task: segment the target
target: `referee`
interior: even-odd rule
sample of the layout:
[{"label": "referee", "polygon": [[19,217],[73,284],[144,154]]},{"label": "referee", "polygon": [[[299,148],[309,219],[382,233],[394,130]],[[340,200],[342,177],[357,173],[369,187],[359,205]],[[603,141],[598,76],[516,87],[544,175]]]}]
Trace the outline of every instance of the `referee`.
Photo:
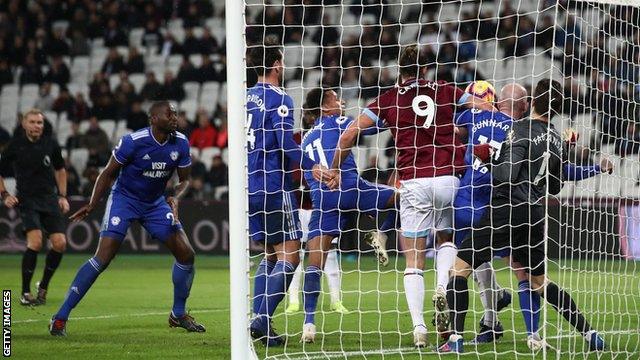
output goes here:
[{"label": "referee", "polygon": [[[9,194],[0,175],[0,192],[3,203],[9,208],[18,207],[27,241],[27,248],[22,259],[22,295],[20,301],[22,305],[42,305],[46,303],[46,296],[49,283],[60,262],[66,246],[66,239],[64,233],[66,224],[62,214],[69,210],[69,204],[66,198],[67,178],[60,147],[54,139],[49,136],[43,136],[44,124],[44,116],[39,110],[33,109],[24,114],[21,124],[24,131],[14,136],[0,157],[0,168],[12,167],[17,184],[17,194]],[[48,234],[51,246],[46,258],[45,267],[41,281],[36,283],[37,291],[36,298],[31,293],[30,285],[36,265],[37,256],[43,245],[43,231]]]},{"label": "referee", "polygon": [[558,194],[562,187],[564,156],[563,141],[554,127],[549,121],[552,116],[561,112],[563,101],[561,86],[558,82],[545,79],[538,82],[534,94],[530,118],[514,122],[513,130],[502,147],[500,156],[492,170],[493,189],[490,209],[475,230],[464,239],[459,249],[448,286],[447,296],[448,304],[452,307],[453,329],[449,341],[439,349],[443,352],[462,352],[464,324],[469,301],[467,279],[472,269],[491,260],[493,250],[509,248],[513,260],[520,263],[529,276],[532,289],[546,299],[587,341],[592,352],[605,349],[604,340],[590,325],[569,294],[545,276],[545,210],[541,201],[547,193]]}]

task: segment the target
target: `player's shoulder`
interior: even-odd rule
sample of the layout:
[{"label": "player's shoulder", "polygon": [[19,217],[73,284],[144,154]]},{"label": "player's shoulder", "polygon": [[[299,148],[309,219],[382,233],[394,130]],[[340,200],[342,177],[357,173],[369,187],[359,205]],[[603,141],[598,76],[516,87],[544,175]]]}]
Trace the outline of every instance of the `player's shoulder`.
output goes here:
[{"label": "player's shoulder", "polygon": [[184,142],[188,143],[189,141],[185,134],[182,133],[178,131],[175,131],[174,135],[176,139],[179,143],[183,143]]},{"label": "player's shoulder", "polygon": [[144,128],[124,136],[123,139],[128,138],[132,140],[134,142],[139,141],[150,136],[149,128]]},{"label": "player's shoulder", "polygon": [[333,115],[329,116],[326,116],[322,118],[321,117],[321,122],[326,124],[329,125],[334,125],[339,126],[351,120],[351,117],[340,115]]}]

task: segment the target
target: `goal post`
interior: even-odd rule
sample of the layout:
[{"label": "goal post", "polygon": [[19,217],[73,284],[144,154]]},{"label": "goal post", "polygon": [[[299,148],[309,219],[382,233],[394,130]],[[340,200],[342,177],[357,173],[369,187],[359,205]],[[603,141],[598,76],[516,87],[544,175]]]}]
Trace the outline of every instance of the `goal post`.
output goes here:
[{"label": "goal post", "polygon": [[[473,81],[486,80],[499,92],[503,86],[514,82],[523,85],[531,96],[537,82],[547,78],[561,83],[565,98],[562,114],[550,120],[560,134],[571,129],[580,135],[566,158],[577,166],[604,166],[603,159],[609,159],[614,173],[598,174],[579,181],[566,181],[559,195],[545,194],[545,265],[549,279],[568,291],[589,322],[604,338],[608,346],[603,358],[636,359],[640,357],[640,0],[434,1],[406,0],[369,1],[309,0],[226,0],[227,91],[229,125],[229,217],[231,358],[236,359],[349,359],[353,358],[426,359],[451,357],[434,351],[438,340],[430,320],[434,311],[431,301],[436,282],[434,245],[426,251],[424,316],[429,333],[429,347],[419,350],[412,347],[413,328],[403,285],[405,260],[396,238],[389,237],[389,267],[381,267],[375,260],[372,248],[360,241],[364,232],[380,225],[381,219],[360,216],[338,238],[338,297],[349,313],[334,311],[335,292],[324,281],[316,312],[317,341],[300,344],[304,319],[304,281],[298,282],[300,309],[296,312],[284,312],[295,296],[286,295],[273,316],[274,325],[289,341],[284,347],[265,348],[259,341],[252,341],[249,328],[253,315],[251,306],[253,274],[261,259],[250,239],[248,216],[247,119],[247,88],[253,86],[246,48],[259,47],[267,34],[280,37],[284,55],[283,89],[292,98],[296,131],[304,130],[303,107],[307,93],[318,87],[333,89],[346,101],[345,116],[357,117],[375,97],[397,84],[399,53],[405,45],[418,44],[429,56],[427,79],[443,80],[463,89]],[[498,284],[513,296],[510,305],[498,314],[505,333],[498,343],[464,345],[477,359],[577,359],[589,357],[588,342],[542,298],[539,332],[547,346],[533,351],[527,347],[527,335],[518,299],[519,282],[504,261],[494,259]],[[361,175],[383,183],[396,168],[396,152],[390,131],[361,138],[353,153]],[[479,287],[469,280],[469,306],[464,337],[468,342],[481,330],[479,323],[484,314]],[[330,277],[327,268],[322,277]]]}]

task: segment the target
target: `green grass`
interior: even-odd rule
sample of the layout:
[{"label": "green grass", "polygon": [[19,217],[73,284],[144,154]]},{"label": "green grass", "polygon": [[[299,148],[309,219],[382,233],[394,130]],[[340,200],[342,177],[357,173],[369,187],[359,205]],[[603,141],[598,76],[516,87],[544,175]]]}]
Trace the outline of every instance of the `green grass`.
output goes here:
[{"label": "green grass", "polygon": [[[62,302],[65,292],[77,269],[87,256],[67,255],[51,285],[47,306],[27,308],[18,305],[20,285],[20,256],[2,255],[0,259],[0,287],[13,290],[13,357],[20,359],[76,359],[130,358],[153,359],[165,358],[230,359],[228,258],[200,256],[197,261],[197,273],[188,306],[194,316],[208,328],[206,334],[195,334],[168,328],[167,318],[172,300],[171,267],[173,261],[170,256],[119,256],[103,274],[72,314],[66,338],[52,338],[47,331],[48,320]],[[423,359],[438,358],[429,350],[421,352],[412,349],[411,321],[406,309],[402,281],[403,262],[399,262],[378,273],[372,258],[362,258],[360,264],[343,262],[343,302],[351,310],[360,309],[344,316],[330,312],[328,294],[322,296],[320,304],[321,310],[316,319],[319,335],[315,344],[302,345],[298,342],[303,318],[302,313],[286,317],[279,311],[275,318],[276,329],[291,336],[287,348],[265,350],[259,342],[254,344],[260,358],[288,358],[395,359]],[[549,307],[547,313],[547,340],[560,352],[550,351],[549,358],[606,359],[640,359],[640,269],[636,264],[610,261],[589,262],[561,263],[578,270],[559,270],[557,266],[550,271],[551,277],[569,290],[594,327],[604,331],[610,350],[600,356],[586,354],[583,340]],[[496,345],[484,345],[475,349],[468,345],[466,359],[527,359],[542,358],[542,354],[531,355],[524,340],[522,320],[515,297],[514,305],[501,313],[500,317],[507,330],[503,339]],[[479,321],[481,305],[477,296],[471,295],[471,308],[476,310],[467,317],[468,339]],[[499,283],[511,289],[517,288],[516,280],[497,261]],[[430,322],[431,311],[430,300],[434,273],[426,272],[425,317]],[[36,278],[40,276],[43,260],[41,256]],[[562,339],[552,339],[560,333]],[[435,344],[433,333],[430,340]]]}]

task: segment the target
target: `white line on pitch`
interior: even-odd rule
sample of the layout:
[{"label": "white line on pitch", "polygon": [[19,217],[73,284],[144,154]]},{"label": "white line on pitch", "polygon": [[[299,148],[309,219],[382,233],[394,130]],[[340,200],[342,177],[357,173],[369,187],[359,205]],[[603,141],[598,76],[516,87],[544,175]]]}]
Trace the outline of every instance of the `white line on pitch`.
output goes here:
[{"label": "white line on pitch", "polygon": [[[304,355],[305,353],[284,354],[276,356],[271,356],[264,359],[267,360],[275,360],[279,359],[298,360],[315,360],[320,359],[341,358],[353,356],[374,355],[388,355],[411,352],[412,353],[418,353],[426,355],[431,354],[438,354],[434,351],[420,351],[413,347],[404,347],[406,348],[384,349],[357,351],[349,351],[341,352],[337,351],[323,352],[319,354],[312,354]],[[301,355],[300,357],[291,357]]]},{"label": "white line on pitch", "polygon": [[[76,317],[72,317],[68,320],[76,321],[74,320],[84,320],[107,319],[117,318],[136,317],[154,316],[163,315],[167,315],[170,313],[166,311],[164,312],[136,313],[130,314],[125,314],[103,315],[98,316]],[[189,312],[194,314],[201,313],[207,313],[228,312],[230,309],[211,309],[207,310],[194,310]],[[28,323],[46,321],[50,321],[47,319],[26,319],[22,320],[11,321],[13,324]]]}]

